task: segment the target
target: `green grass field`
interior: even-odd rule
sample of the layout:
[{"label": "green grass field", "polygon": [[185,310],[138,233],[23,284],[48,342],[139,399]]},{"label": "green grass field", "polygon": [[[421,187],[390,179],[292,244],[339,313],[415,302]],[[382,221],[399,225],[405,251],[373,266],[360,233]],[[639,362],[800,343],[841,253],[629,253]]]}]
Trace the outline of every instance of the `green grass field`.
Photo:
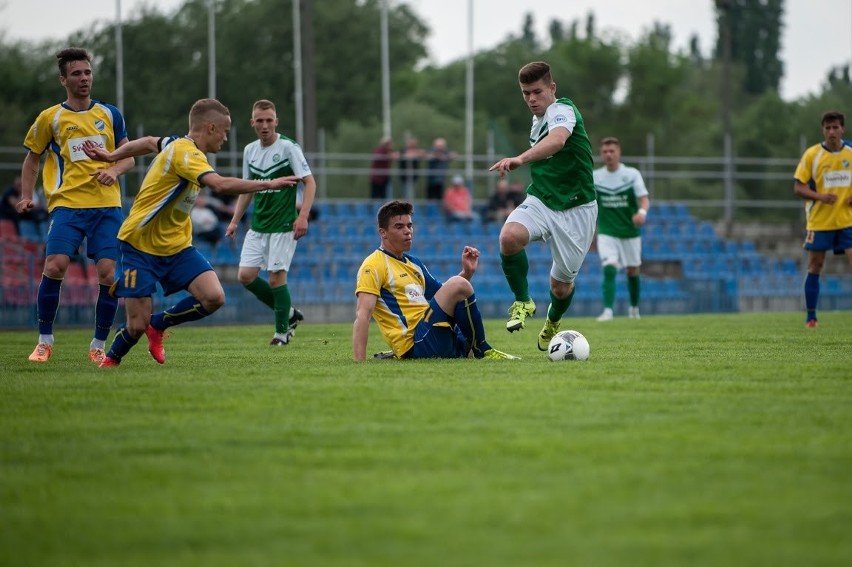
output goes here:
[{"label": "green grass field", "polygon": [[[593,347],[590,361],[552,363],[534,347],[540,317],[525,332],[508,335],[496,319],[486,325],[493,346],[524,357],[523,361],[351,361],[350,325],[301,325],[290,347],[269,349],[269,327],[177,327],[166,344],[169,360],[161,368],[147,354],[145,338],[117,369],[96,369],[85,360],[90,331],[58,331],[54,358],[44,366],[27,363],[36,332],[3,332],[0,351],[0,565],[54,566],[330,566],[556,566],[849,565],[852,546],[852,312],[821,313],[821,329],[805,330],[801,313],[652,317],[601,324],[589,319],[566,319],[565,326],[583,331]],[[369,353],[385,348],[374,328]]]}]

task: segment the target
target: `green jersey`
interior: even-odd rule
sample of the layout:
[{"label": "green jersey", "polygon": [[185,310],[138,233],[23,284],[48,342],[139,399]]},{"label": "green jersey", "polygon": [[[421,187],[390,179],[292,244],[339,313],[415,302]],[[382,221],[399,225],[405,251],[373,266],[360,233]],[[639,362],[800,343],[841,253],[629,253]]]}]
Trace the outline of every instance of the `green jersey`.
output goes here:
[{"label": "green jersey", "polygon": [[[267,147],[262,146],[259,139],[245,146],[243,158],[243,179],[266,180],[293,175],[303,178],[312,174],[300,146],[286,137],[279,135],[277,140]],[[291,232],[298,214],[296,208],[297,188],[291,187],[278,190],[264,191],[254,194],[254,210],[251,221],[251,229],[260,233],[274,233]]]},{"label": "green jersey", "polygon": [[610,173],[605,166],[594,171],[594,180],[598,203],[598,233],[622,239],[640,237],[640,228],[634,225],[632,218],[639,208],[638,203],[638,198],[649,195],[642,177],[637,169],[620,164],[618,168]]},{"label": "green jersey", "polygon": [[589,203],[595,200],[595,190],[593,176],[593,158],[591,144],[585,129],[582,116],[573,102],[566,98],[560,98],[550,105],[541,117],[534,116],[530,137],[530,145],[533,146],[545,138],[553,128],[566,127],[571,133],[563,147],[551,157],[530,164],[532,182],[527,189],[527,193],[538,198],[549,208],[555,211],[561,211]]}]

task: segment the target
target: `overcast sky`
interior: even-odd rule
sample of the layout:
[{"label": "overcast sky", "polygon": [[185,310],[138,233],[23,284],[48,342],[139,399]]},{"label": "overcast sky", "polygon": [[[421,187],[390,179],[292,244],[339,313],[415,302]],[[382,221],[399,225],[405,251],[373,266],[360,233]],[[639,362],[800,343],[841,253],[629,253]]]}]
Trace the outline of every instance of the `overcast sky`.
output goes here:
[{"label": "overcast sky", "polygon": [[[709,54],[715,42],[715,25],[712,0],[612,0],[602,3],[597,0],[558,0],[533,2],[524,0],[474,0],[473,40],[475,49],[491,48],[510,34],[519,35],[525,13],[533,12],[539,37],[547,38],[547,25],[554,18],[567,24],[576,18],[584,22],[588,12],[594,12],[599,33],[618,33],[635,40],[656,21],[671,25],[676,48],[685,48],[692,34],[698,35],[702,52]],[[785,65],[785,76],[782,82],[781,93],[786,100],[796,99],[818,90],[830,68],[849,63],[852,58],[852,0],[785,0],[786,10],[782,40],[782,59]],[[95,22],[114,19],[118,0],[0,0],[0,29],[9,39],[60,39]],[[433,61],[441,65],[464,56],[468,50],[467,2],[463,0],[390,0],[410,4],[433,31],[428,46]],[[170,12],[184,0],[121,0],[123,18],[132,17],[140,5],[152,4]],[[322,0],[315,0],[315,9],[322,9]],[[279,0],[289,8],[290,0]]]}]

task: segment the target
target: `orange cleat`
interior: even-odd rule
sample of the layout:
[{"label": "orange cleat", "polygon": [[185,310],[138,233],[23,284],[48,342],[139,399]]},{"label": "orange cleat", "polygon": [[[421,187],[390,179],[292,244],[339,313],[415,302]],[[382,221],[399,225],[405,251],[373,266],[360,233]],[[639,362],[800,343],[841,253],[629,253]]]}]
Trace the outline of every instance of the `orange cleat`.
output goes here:
[{"label": "orange cleat", "polygon": [[103,368],[116,367],[120,365],[120,361],[114,359],[106,355],[99,364],[98,367]]},{"label": "orange cleat", "polygon": [[817,320],[815,319],[811,319],[806,322],[806,328],[818,328],[819,324]]},{"label": "orange cleat", "polygon": [[166,355],[163,345],[164,331],[155,329],[149,324],[145,330],[149,343],[149,352],[156,362],[160,364],[164,364],[166,360]]},{"label": "orange cleat", "polygon": [[99,348],[91,348],[89,352],[89,360],[96,365],[100,365],[104,359],[106,355],[104,350]]},{"label": "orange cleat", "polygon": [[28,358],[29,361],[36,362],[47,362],[52,354],[52,346],[45,343],[39,343],[31,354]]}]

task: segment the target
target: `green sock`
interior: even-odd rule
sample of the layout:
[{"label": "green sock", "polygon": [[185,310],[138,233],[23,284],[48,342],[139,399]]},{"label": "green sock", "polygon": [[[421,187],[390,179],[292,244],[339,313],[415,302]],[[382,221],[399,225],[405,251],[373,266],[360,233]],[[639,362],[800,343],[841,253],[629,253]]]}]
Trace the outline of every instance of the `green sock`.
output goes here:
[{"label": "green sock", "polygon": [[630,301],[630,305],[634,307],[638,306],[639,302],[640,294],[640,277],[638,274],[635,276],[628,276],[627,281]]},{"label": "green sock", "polygon": [[527,277],[529,269],[529,264],[525,249],[520,252],[510,256],[500,254],[501,266],[509,286],[515,297],[515,301],[530,301],[529,289],[528,284]]},{"label": "green sock", "polygon": [[274,298],[274,303],[275,333],[285,333],[289,327],[289,313],[291,305],[291,298],[287,284],[275,288],[271,288],[271,294]]},{"label": "green sock", "polygon": [[570,306],[576,290],[576,284],[572,289],[571,293],[565,299],[560,299],[556,298],[551,289],[550,296],[550,306],[547,313],[547,317],[551,322],[555,322],[559,321]]},{"label": "green sock", "polygon": [[244,287],[254,295],[262,302],[272,309],[274,309],[274,302],[272,289],[269,285],[267,281],[257,276],[253,281],[246,285]]},{"label": "green sock", "polygon": [[603,282],[602,286],[603,298],[603,303],[605,308],[612,309],[615,301],[616,285],[615,279],[617,274],[617,267],[610,265],[608,265],[603,268]]}]

